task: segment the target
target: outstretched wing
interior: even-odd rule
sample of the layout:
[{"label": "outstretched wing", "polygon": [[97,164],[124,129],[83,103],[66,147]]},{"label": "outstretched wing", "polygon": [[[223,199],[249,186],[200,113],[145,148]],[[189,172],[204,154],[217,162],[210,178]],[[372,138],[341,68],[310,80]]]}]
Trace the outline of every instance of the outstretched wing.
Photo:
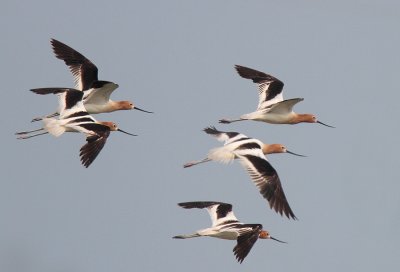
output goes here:
[{"label": "outstretched wing", "polygon": [[257,107],[257,110],[265,109],[271,105],[283,100],[283,96],[282,91],[283,91],[284,83],[278,79],[272,76],[262,72],[246,67],[238,65],[235,65],[235,68],[240,76],[247,79],[251,79],[255,83],[257,83],[259,92],[259,103]]},{"label": "outstretched wing", "polygon": [[217,138],[218,141],[224,142],[224,145],[226,145],[236,141],[244,139],[248,139],[249,138],[245,135],[237,132],[225,132],[217,130],[214,126],[211,126],[204,129],[204,132]]},{"label": "outstretched wing", "polygon": [[238,221],[234,214],[232,210],[232,205],[227,203],[218,202],[212,201],[199,201],[197,202],[188,202],[178,203],[178,205],[186,209],[197,208],[201,209],[206,208],[209,213],[212,222],[212,226],[215,226],[223,223],[228,221],[233,222],[238,222]]},{"label": "outstretched wing", "polygon": [[80,91],[73,88],[54,87],[53,87],[49,87],[51,88],[40,88],[30,89],[33,93],[42,95],[53,94],[57,94],[62,93],[68,91]]},{"label": "outstretched wing", "polygon": [[262,227],[262,225],[258,224],[252,225],[248,225],[252,227],[250,231],[242,234],[237,238],[237,244],[234,248],[233,251],[235,256],[238,261],[238,262],[242,263],[245,258],[249,253],[259,236],[259,232],[261,231]]},{"label": "outstretched wing", "polygon": [[296,218],[289,205],[285,195],[278,175],[276,171],[266,159],[260,149],[260,154],[256,155],[252,154],[243,154],[237,155],[239,158],[241,163],[248,172],[251,178],[257,187],[258,187],[261,194],[269,203],[270,207],[278,213],[282,215],[285,214],[289,218],[296,219]]},{"label": "outstretched wing", "polygon": [[114,90],[118,88],[118,85],[112,82],[106,81],[97,81],[92,84],[90,89],[85,92],[84,101],[85,104],[93,104],[100,105],[108,103],[110,96]]},{"label": "outstretched wing", "polygon": [[304,100],[303,98],[292,98],[294,99],[290,99],[278,102],[270,106],[269,110],[268,108],[268,113],[275,114],[287,114],[292,112],[293,110],[294,105]]},{"label": "outstretched wing", "polygon": [[[109,135],[110,135],[110,131],[108,127],[107,126],[108,130],[104,128],[105,130],[101,132],[99,132],[95,135],[88,136],[86,139],[87,143],[83,146],[81,147],[80,152],[80,156],[82,164],[87,168],[96,158],[100,152],[103,148]],[[93,125],[99,125],[105,127],[107,127],[100,124],[90,124]]]},{"label": "outstretched wing", "polygon": [[58,93],[59,103],[59,107],[60,119],[66,118],[71,116],[73,114],[80,112],[84,113],[84,115],[88,115],[82,101],[83,96],[83,92],[73,89],[71,90]]},{"label": "outstretched wing", "polygon": [[94,81],[98,81],[98,70],[96,66],[88,59],[80,53],[75,50],[67,45],[55,39],[51,39],[51,43],[53,51],[57,58],[63,60],[70,70],[73,75],[76,86],[76,88],[83,91],[89,89]]}]

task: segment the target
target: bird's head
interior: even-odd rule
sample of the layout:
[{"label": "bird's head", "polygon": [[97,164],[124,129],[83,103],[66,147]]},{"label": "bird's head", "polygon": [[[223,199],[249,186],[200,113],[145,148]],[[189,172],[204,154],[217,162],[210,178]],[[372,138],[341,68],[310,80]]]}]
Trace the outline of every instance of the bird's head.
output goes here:
[{"label": "bird's head", "polygon": [[262,150],[265,155],[269,154],[280,153],[288,153],[293,155],[300,156],[304,157],[304,155],[299,154],[289,151],[284,145],[280,144],[264,144],[262,148]]},{"label": "bird's head", "polygon": [[104,125],[110,128],[110,131],[117,131],[133,136],[137,136],[137,135],[129,133],[125,131],[120,129],[117,125],[116,123],[112,122],[98,122],[101,123],[103,125]]}]

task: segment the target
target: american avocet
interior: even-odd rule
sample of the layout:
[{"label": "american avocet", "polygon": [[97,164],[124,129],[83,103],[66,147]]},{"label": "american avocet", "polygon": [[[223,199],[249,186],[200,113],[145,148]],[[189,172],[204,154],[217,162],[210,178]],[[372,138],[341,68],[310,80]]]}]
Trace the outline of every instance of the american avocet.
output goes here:
[{"label": "american avocet", "polygon": [[251,178],[259,190],[262,196],[268,201],[271,208],[281,215],[285,214],[288,218],[297,219],[291,209],[284,193],[278,174],[264,156],[266,147],[260,140],[248,137],[242,134],[235,132],[229,132],[225,133],[217,130],[213,127],[210,127],[203,130],[207,133],[216,136],[218,140],[225,141],[225,146],[214,148],[209,151],[207,158],[200,161],[190,162],[184,165],[184,167],[189,167],[199,163],[207,162],[211,160],[223,163],[228,163],[238,158],[242,165],[248,172]]},{"label": "american avocet", "polygon": [[245,258],[248,254],[258,238],[265,239],[271,239],[282,243],[286,243],[271,236],[269,232],[261,228],[263,228],[261,224],[245,224],[238,221],[232,210],[232,205],[227,203],[208,201],[202,201],[200,202],[189,202],[179,203],[178,205],[186,209],[197,208],[201,209],[206,208],[212,220],[212,226],[208,228],[197,231],[195,233],[186,235],[179,235],[172,237],[178,239],[183,239],[203,236],[207,236],[230,240],[236,240],[237,243],[233,250],[235,256],[238,262],[242,263]]},{"label": "american avocet", "polygon": [[30,131],[17,132],[18,139],[26,139],[49,133],[56,137],[60,136],[65,132],[79,132],[85,134],[87,143],[81,147],[80,152],[81,162],[87,168],[95,159],[104,146],[111,131],[119,131],[132,136],[137,136],[122,130],[113,122],[100,122],[95,120],[86,110],[82,101],[83,91],[71,90],[59,93],[60,114],[60,118],[43,118],[44,126],[42,128]]},{"label": "american avocet", "polygon": [[[88,59],[80,53],[67,45],[57,40],[52,39],[51,44],[56,57],[64,61],[73,75],[75,83],[75,88],[84,92],[85,94],[83,98],[85,107],[89,114],[93,114],[117,111],[118,110],[129,110],[134,109],[149,113],[153,113],[137,107],[130,101],[114,101],[109,98],[112,92],[120,86],[115,83],[107,81],[98,81],[98,68]],[[31,89],[32,92],[42,95],[52,93],[58,93],[68,88],[56,88],[43,88]],[[57,116],[57,112],[53,114],[45,117]],[[39,117],[32,120],[33,121],[41,120],[41,118]]]},{"label": "american avocet", "polygon": [[[223,152],[223,162],[226,163],[230,162],[234,159],[238,159],[234,152],[240,142],[244,140],[250,140],[250,138],[243,134],[236,132],[228,132],[218,131],[215,127],[211,126],[204,129],[206,133],[216,137],[218,141],[224,142],[224,146],[220,148],[219,153],[220,154]],[[306,156],[289,151],[284,145],[280,144],[268,144],[262,143],[262,150],[263,154],[287,153],[298,156],[304,157]],[[214,159],[207,157],[201,160],[193,161],[184,164],[184,168],[190,167],[202,163],[208,162]],[[221,157],[217,157],[220,159]]]},{"label": "american avocet", "polygon": [[236,65],[235,67],[240,76],[244,78],[253,80],[253,82],[258,84],[259,94],[259,101],[257,109],[254,112],[242,115],[239,119],[222,119],[218,122],[226,124],[239,121],[250,120],[260,121],[273,124],[295,124],[304,122],[311,123],[318,123],[330,127],[334,127],[318,121],[315,115],[311,114],[300,114],[293,112],[293,106],[303,100],[303,98],[296,98],[287,100],[283,100],[283,89],[284,83],[278,79],[272,76],[256,70],[242,66]]}]

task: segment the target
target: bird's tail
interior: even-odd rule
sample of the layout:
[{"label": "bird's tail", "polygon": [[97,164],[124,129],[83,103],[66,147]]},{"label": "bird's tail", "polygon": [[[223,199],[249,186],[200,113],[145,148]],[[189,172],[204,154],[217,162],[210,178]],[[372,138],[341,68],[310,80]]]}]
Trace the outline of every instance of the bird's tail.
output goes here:
[{"label": "bird's tail", "polygon": [[179,235],[172,237],[175,239],[184,239],[197,237],[202,236],[197,233],[192,233],[194,234],[183,235]]},{"label": "bird's tail", "polygon": [[63,134],[66,130],[65,125],[64,127],[61,123],[60,125],[60,120],[53,118],[43,118],[44,125],[44,129],[54,136],[57,137],[58,137]]}]

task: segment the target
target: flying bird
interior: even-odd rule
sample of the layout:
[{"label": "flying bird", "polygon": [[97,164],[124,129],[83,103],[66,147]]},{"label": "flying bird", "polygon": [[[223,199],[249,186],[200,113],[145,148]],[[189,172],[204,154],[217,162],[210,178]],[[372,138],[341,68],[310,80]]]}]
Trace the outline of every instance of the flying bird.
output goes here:
[{"label": "flying bird", "polygon": [[[114,101],[110,99],[112,92],[120,86],[118,84],[108,81],[98,80],[98,68],[88,59],[80,53],[67,45],[52,38],[51,43],[55,56],[59,59],[63,60],[70,70],[74,78],[75,84],[75,88],[62,88],[58,87],[48,88],[41,88],[31,89],[31,91],[37,94],[45,95],[50,93],[55,94],[69,90],[79,90],[84,92],[83,101],[87,111],[89,114],[93,114],[111,112],[119,110],[129,110],[134,109],[149,113],[153,113],[137,107],[130,101]],[[47,117],[53,117],[58,115],[58,113],[54,113],[46,116]],[[38,121],[42,119],[42,117],[37,117],[31,121]]]},{"label": "flying bird", "polygon": [[298,98],[283,100],[283,89],[284,83],[278,79],[270,75],[244,66],[236,65],[235,68],[240,76],[247,79],[250,79],[258,85],[259,95],[259,102],[256,111],[243,115],[238,119],[219,119],[220,123],[228,124],[234,122],[246,120],[251,120],[260,121],[272,124],[295,124],[304,122],[309,123],[318,123],[328,127],[333,127],[318,120],[314,114],[299,114],[294,112],[293,109],[294,105],[305,99],[301,98]]},{"label": "flying bird", "polygon": [[288,218],[297,219],[289,205],[283,190],[280,179],[277,172],[267,160],[264,154],[266,154],[269,147],[257,139],[251,138],[245,135],[235,132],[223,132],[219,131],[214,127],[209,127],[203,130],[208,134],[214,135],[219,141],[225,141],[225,146],[214,148],[209,151],[207,158],[199,161],[190,162],[184,165],[185,168],[212,160],[223,163],[229,163],[238,158],[243,167],[247,170],[252,180],[258,188],[262,196],[269,202],[270,208],[274,210],[281,215],[285,214]]},{"label": "flying bird", "polygon": [[104,146],[111,131],[119,131],[132,136],[137,136],[122,130],[113,122],[100,122],[95,120],[86,110],[82,100],[84,94],[82,91],[74,90],[70,90],[59,93],[59,97],[60,115],[59,119],[53,118],[43,118],[44,127],[30,131],[17,132],[18,139],[27,139],[49,133],[56,137],[60,136],[65,132],[79,132],[85,134],[87,143],[81,147],[80,152],[81,161],[84,166],[87,167],[93,162]]},{"label": "flying bird", "polygon": [[[214,159],[218,160],[222,158],[222,162],[227,163],[232,161],[238,158],[234,152],[238,144],[234,144],[236,141],[249,140],[250,138],[243,134],[236,132],[228,132],[218,131],[215,127],[211,126],[202,130],[210,135],[216,137],[218,141],[224,142],[224,146],[221,148],[217,148],[218,152],[223,155]],[[282,153],[286,153],[298,156],[304,157],[306,156],[289,151],[284,145],[280,144],[268,144],[262,143],[262,151],[264,155],[271,154]],[[184,164],[184,168],[190,167],[198,164],[208,162],[213,160],[213,155],[216,151],[214,148],[207,157],[201,160],[197,160],[189,162]]]},{"label": "flying bird", "polygon": [[282,243],[286,243],[271,236],[269,232],[263,229],[262,224],[245,224],[238,221],[232,210],[232,205],[227,203],[208,201],[201,201],[199,202],[190,202],[178,203],[178,205],[186,209],[198,208],[199,209],[207,209],[212,221],[212,225],[211,227],[199,230],[192,234],[174,236],[175,239],[184,239],[204,236],[208,236],[217,238],[237,241],[236,245],[233,249],[234,254],[238,262],[241,264],[249,253],[258,238],[263,239],[271,239]]}]

